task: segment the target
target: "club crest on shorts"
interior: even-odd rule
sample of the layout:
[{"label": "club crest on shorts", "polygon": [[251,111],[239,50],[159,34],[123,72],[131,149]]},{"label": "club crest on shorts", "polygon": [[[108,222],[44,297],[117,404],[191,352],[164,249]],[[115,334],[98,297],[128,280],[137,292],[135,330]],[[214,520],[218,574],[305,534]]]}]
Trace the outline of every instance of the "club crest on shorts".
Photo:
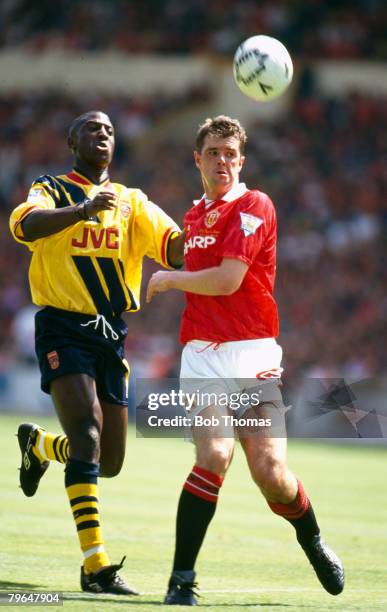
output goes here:
[{"label": "club crest on shorts", "polygon": [[52,351],[46,355],[47,357],[47,359],[52,370],[53,369],[54,370],[58,368],[60,364],[58,353],[56,351]]},{"label": "club crest on shorts", "polygon": [[211,228],[217,222],[220,213],[216,210],[207,213],[204,219],[204,223],[207,228]]},{"label": "club crest on shorts", "polygon": [[263,222],[263,219],[249,214],[240,212],[241,222],[241,229],[246,237],[250,235],[254,235],[256,231],[260,226]]}]

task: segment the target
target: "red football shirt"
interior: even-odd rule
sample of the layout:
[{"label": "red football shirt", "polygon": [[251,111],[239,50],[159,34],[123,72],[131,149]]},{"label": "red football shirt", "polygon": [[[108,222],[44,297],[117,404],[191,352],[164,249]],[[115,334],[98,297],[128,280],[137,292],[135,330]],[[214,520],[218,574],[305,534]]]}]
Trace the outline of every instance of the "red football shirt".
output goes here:
[{"label": "red football shirt", "polygon": [[[257,190],[244,190],[242,184],[225,195],[225,200],[216,200],[206,206],[204,198],[187,212],[184,219],[186,234],[184,250],[185,256],[185,269],[190,272],[212,267],[219,266],[224,257],[238,259],[248,264],[249,268],[239,289],[230,296],[206,296],[186,292],[186,306],[182,319],[180,338],[183,344],[193,339],[220,342],[276,337],[279,331],[277,306],[273,296],[276,266],[276,215],[274,205],[267,195]],[[237,193],[237,198],[231,200],[228,196]]]}]

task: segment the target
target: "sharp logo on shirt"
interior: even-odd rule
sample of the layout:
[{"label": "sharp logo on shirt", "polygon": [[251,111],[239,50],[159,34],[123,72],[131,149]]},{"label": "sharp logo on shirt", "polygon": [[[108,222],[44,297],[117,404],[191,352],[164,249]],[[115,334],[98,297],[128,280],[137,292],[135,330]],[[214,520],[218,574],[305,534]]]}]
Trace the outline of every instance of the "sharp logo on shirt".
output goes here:
[{"label": "sharp logo on shirt", "polygon": [[263,223],[263,219],[252,215],[240,212],[241,222],[241,229],[246,237],[250,235],[254,235],[256,231]]},{"label": "sharp logo on shirt", "polygon": [[28,202],[32,202],[33,203],[38,202],[42,195],[43,191],[42,189],[34,188],[29,191],[29,192],[27,200]]},{"label": "sharp logo on shirt", "polygon": [[185,242],[184,247],[184,255],[186,255],[189,250],[193,248],[199,248],[204,249],[212,245],[216,242],[216,237],[211,235],[207,236],[199,236],[197,235],[190,238]]},{"label": "sharp logo on shirt", "polygon": [[208,212],[204,219],[204,223],[207,228],[211,228],[217,222],[220,213],[216,210]]},{"label": "sharp logo on shirt", "polygon": [[106,228],[83,227],[83,232],[80,239],[74,237],[71,242],[72,246],[79,248],[87,248],[92,247],[96,249],[105,246],[109,249],[119,249],[119,229],[114,227]]},{"label": "sharp logo on shirt", "polygon": [[47,359],[52,370],[54,370],[58,368],[60,364],[58,353],[55,351],[53,351],[47,354]]}]

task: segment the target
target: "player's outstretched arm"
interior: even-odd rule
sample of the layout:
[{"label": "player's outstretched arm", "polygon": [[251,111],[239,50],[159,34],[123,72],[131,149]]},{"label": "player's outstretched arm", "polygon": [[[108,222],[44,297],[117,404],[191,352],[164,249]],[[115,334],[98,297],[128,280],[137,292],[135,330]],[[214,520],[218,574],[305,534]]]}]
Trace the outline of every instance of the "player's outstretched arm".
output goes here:
[{"label": "player's outstretched arm", "polygon": [[70,206],[56,209],[35,209],[30,212],[22,222],[22,229],[25,240],[29,241],[33,241],[58,232],[80,221],[89,219],[95,216],[100,212],[104,210],[111,210],[115,208],[117,196],[114,193],[106,191],[101,191],[92,199],[86,199],[82,202],[74,206]]},{"label": "player's outstretched arm", "polygon": [[169,272],[159,271],[153,274],[148,284],[146,301],[150,302],[153,296],[157,293],[165,292],[170,289],[176,289],[187,292],[203,295],[231,295],[239,288],[248,269],[248,264],[236,259],[224,258],[219,266],[191,272],[187,271],[177,271]]},{"label": "player's outstretched arm", "polygon": [[167,253],[168,261],[170,265],[176,268],[182,267],[184,262],[184,249],[185,233],[185,229],[182,232],[173,238],[169,241]]}]

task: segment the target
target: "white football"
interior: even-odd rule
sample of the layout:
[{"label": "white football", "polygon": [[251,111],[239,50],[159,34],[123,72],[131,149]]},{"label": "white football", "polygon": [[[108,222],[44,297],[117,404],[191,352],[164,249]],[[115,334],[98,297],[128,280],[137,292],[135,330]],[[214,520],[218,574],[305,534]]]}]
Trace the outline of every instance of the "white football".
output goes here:
[{"label": "white football", "polygon": [[279,97],[291,83],[293,75],[293,64],[289,53],[284,45],[276,39],[265,35],[258,35],[249,38],[240,44],[235,54],[233,62],[233,72],[235,81],[242,93],[257,101],[269,101]]}]

